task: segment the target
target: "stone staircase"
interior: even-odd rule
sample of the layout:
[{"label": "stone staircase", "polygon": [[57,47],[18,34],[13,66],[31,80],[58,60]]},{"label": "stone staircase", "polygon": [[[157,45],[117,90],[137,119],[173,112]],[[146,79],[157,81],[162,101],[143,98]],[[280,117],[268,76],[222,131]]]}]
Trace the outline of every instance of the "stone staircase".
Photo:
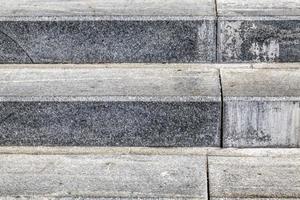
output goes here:
[{"label": "stone staircase", "polygon": [[300,89],[300,2],[296,0],[280,0],[275,3],[271,0],[252,1],[226,0],[61,0],[36,0],[8,1],[0,0],[0,185],[0,200],[27,199],[67,200],[74,199],[100,200],[133,199],[266,200],[300,200]]}]

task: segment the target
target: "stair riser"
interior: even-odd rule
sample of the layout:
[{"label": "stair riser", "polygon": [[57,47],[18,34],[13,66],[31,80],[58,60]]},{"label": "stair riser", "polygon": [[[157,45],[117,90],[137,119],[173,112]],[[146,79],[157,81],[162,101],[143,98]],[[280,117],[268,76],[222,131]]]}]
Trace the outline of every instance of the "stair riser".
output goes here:
[{"label": "stair riser", "polygon": [[264,20],[250,19],[246,20],[240,19],[235,20],[223,18],[219,20],[218,24],[219,51],[218,56],[219,62],[295,62],[300,61],[300,20]]},{"label": "stair riser", "polygon": [[299,137],[300,129],[300,101],[283,101],[279,102],[265,101],[231,101],[229,100],[224,102],[224,146],[227,147],[299,147],[300,143]]},{"label": "stair riser", "polygon": [[0,22],[0,39],[1,43],[0,54],[0,63],[108,63],[112,62],[121,63],[138,63],[142,62],[149,63],[161,62],[176,63],[183,63],[216,62],[215,20],[171,20],[145,21],[143,20],[137,21],[124,20],[98,21],[4,21]]},{"label": "stair riser", "polygon": [[184,102],[180,103],[156,102],[2,102],[0,105],[2,122],[0,128],[0,145],[22,145],[29,146],[33,145],[68,146],[159,146],[172,147],[189,146],[194,147],[209,146],[220,147],[220,123],[221,102]]}]

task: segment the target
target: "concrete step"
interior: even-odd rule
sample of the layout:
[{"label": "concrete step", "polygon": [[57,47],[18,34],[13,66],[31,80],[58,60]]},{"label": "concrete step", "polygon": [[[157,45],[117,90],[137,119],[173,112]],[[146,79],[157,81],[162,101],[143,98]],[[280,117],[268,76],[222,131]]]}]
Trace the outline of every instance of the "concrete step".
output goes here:
[{"label": "concrete step", "polygon": [[129,199],[133,198],[148,199],[156,199],[160,198],[171,199],[192,199],[207,200],[206,158],[204,156],[150,155],[146,156],[142,155],[48,155],[0,155],[1,166],[0,171],[1,182],[0,197],[7,196],[13,197],[17,196],[30,198],[29,196],[54,198],[61,199],[75,197],[101,199]]},{"label": "concrete step", "polygon": [[127,0],[72,0],[50,1],[52,0],[36,1],[32,0],[14,1],[0,0],[1,7],[0,12],[0,63],[133,63],[183,63],[242,62],[300,62],[300,4],[298,0],[280,0],[275,4],[270,0],[259,1],[219,0],[165,0],[162,4],[161,0],[152,0],[148,1],[138,0],[133,1]]},{"label": "concrete step", "polygon": [[1,121],[0,128],[0,145],[15,145],[77,146],[220,146],[221,110],[221,93],[218,70],[214,69],[194,68],[145,68],[132,68],[116,67],[112,68],[98,67],[85,67],[69,68],[62,65],[53,65],[49,67],[25,67],[19,65],[11,68],[7,67],[0,68],[0,117]]},{"label": "concrete step", "polygon": [[223,145],[226,147],[300,147],[300,69],[221,69],[221,73],[223,97]]},{"label": "concrete step", "polygon": [[217,0],[218,16],[218,61],[223,62],[299,62],[300,58],[300,1],[296,0],[289,1],[283,0],[277,0],[275,4],[273,0],[246,0],[242,1],[238,0]]},{"label": "concrete step", "polygon": [[300,171],[300,149],[246,149],[188,148],[131,148],[131,152],[126,148],[48,148],[23,148],[14,148],[0,147],[0,199],[9,200],[22,199],[69,200],[73,199],[104,200],[131,199],[193,199],[206,200],[210,199],[219,200],[235,200],[244,199],[259,200],[263,199],[273,200],[300,199],[299,177]]},{"label": "concrete step", "polygon": [[280,199],[278,200],[291,199],[296,200],[300,198],[300,189],[299,185],[300,175],[300,160],[299,156],[293,157],[286,156],[282,157],[259,157],[255,156],[251,157],[234,157],[226,156],[224,157],[213,156],[208,157],[209,177],[210,199],[215,200],[237,200],[241,199],[262,200],[271,200]]},{"label": "concrete step", "polygon": [[0,12],[0,63],[83,63],[136,62],[169,62],[173,63],[196,62],[214,62],[216,57],[215,25],[216,21],[214,0],[167,0],[163,2],[159,0],[142,1],[118,0],[78,0],[68,0],[54,1],[50,0],[38,1],[31,0],[11,1],[0,0],[1,7]]},{"label": "concrete step", "polygon": [[218,147],[222,146],[227,147],[300,147],[300,65],[293,64],[218,65],[115,65],[110,66],[104,65],[10,65],[0,66],[0,136],[0,145],[11,146],[109,146],[127,146],[192,147],[209,146]]}]

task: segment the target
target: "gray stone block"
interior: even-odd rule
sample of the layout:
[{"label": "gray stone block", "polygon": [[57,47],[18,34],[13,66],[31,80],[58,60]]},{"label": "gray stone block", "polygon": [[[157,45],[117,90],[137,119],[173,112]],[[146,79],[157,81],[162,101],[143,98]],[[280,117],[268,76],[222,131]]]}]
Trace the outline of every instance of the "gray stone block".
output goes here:
[{"label": "gray stone block", "polygon": [[211,70],[186,68],[182,69],[145,68],[61,68],[54,65],[53,68],[26,68],[0,69],[0,97],[0,145],[13,145],[90,146],[220,146],[221,103],[219,79],[217,70]]},{"label": "gray stone block", "polygon": [[300,70],[262,69],[257,69],[231,70],[221,70],[221,74],[224,104],[223,141],[225,147],[299,147],[300,143]]},{"label": "gray stone block", "polygon": [[150,156],[136,155],[75,155],[71,156],[63,155],[0,155],[0,198],[11,197],[6,199],[15,199],[12,197],[20,197],[17,199],[62,199],[67,200],[76,199],[113,200],[145,199],[149,200],[154,199],[192,199],[207,200],[206,156],[160,156],[154,155]]},{"label": "gray stone block", "polygon": [[269,0],[265,1],[253,0],[242,1],[226,0],[218,0],[218,14],[219,18],[218,23],[218,61],[221,62],[300,62],[300,4],[298,0],[286,1],[282,0],[276,1],[276,4]]},{"label": "gray stone block", "polygon": [[169,63],[214,62],[216,58],[215,23],[215,6],[213,0],[166,0],[162,4],[160,0],[142,1],[117,0],[109,1],[105,0],[81,1],[56,1],[48,0],[40,2],[29,0],[18,2],[1,0],[0,17],[0,63],[79,63],[142,62],[146,63],[165,62]]},{"label": "gray stone block", "polygon": [[233,157],[213,156],[208,158],[210,191],[210,198],[214,200],[240,200],[244,199],[249,200],[285,200],[290,199],[295,200],[299,199],[300,193],[299,183],[300,175],[300,158],[298,157],[291,158],[281,157]]}]

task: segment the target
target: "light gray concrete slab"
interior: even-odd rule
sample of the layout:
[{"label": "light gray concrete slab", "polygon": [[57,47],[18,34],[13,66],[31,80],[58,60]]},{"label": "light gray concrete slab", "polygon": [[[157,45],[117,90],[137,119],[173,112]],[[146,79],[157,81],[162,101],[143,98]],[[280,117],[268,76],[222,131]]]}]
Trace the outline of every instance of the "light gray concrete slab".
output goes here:
[{"label": "light gray concrete slab", "polygon": [[257,158],[253,157],[208,157],[209,167],[209,173],[210,197],[213,199],[251,199],[255,200],[262,199],[299,199],[300,195],[300,158],[285,158],[261,157]]},{"label": "light gray concrete slab", "polygon": [[179,199],[207,199],[206,157],[193,156],[151,156],[107,155],[98,156],[88,155],[82,156],[46,155],[1,155],[0,158],[0,196],[3,197],[32,197],[39,196],[47,198],[56,197],[68,199],[74,197],[80,198],[121,199],[141,198],[142,199],[160,198]]},{"label": "light gray concrete slab", "polygon": [[0,118],[2,122],[0,126],[0,144],[6,146],[15,145],[20,146],[24,145],[68,146],[120,146],[151,147],[155,146],[168,147],[179,147],[220,146],[221,108],[221,100],[218,70],[199,70],[160,69],[140,68],[136,69],[120,68],[24,68],[6,69],[2,68],[0,72]]},{"label": "light gray concrete slab", "polygon": [[257,198],[253,197],[255,198],[209,198],[212,200],[299,200],[300,198]]},{"label": "light gray concrete slab", "polygon": [[296,62],[294,63],[257,63],[253,64],[253,68],[262,69],[300,69],[300,62]]},{"label": "light gray concrete slab", "polygon": [[39,1],[35,0],[9,1],[1,0],[0,17],[48,17],[46,16],[54,17],[79,16],[215,16],[215,6],[213,0],[168,0],[164,1],[156,0],[133,0],[135,1],[127,0],[53,0],[55,1],[47,0]]},{"label": "light gray concrete slab", "polygon": [[33,197],[6,197],[0,198],[2,200],[133,200],[131,199],[138,200],[157,200],[155,199],[164,200],[175,200],[173,199],[180,200],[184,200],[188,198],[125,198],[121,197],[113,198],[89,198],[71,197],[49,197],[39,196],[35,196]]},{"label": "light gray concrete slab", "polygon": [[286,157],[284,158],[300,157],[300,148],[216,148],[212,147],[176,148],[160,148],[138,147],[45,147],[41,146],[35,147],[21,146],[8,146],[6,147],[0,147],[0,154],[17,154],[40,155],[185,155],[208,156],[237,157]]},{"label": "light gray concrete slab", "polygon": [[225,147],[298,147],[300,143],[300,70],[294,70],[258,69],[230,70],[221,69],[221,75],[223,92],[224,108],[224,119],[223,123],[224,137],[223,142]]},{"label": "light gray concrete slab", "polygon": [[238,97],[260,98],[258,97],[271,99],[273,96],[275,102],[277,99],[300,98],[300,69],[221,69],[221,74],[223,91],[225,99],[233,97],[240,98]]},{"label": "light gray concrete slab", "polygon": [[158,69],[144,68],[129,69],[127,68],[77,68],[75,69],[71,67],[67,68],[63,65],[49,65],[44,68],[29,68],[19,65],[19,68],[0,68],[0,98],[4,100],[9,97],[18,99],[23,97],[28,98],[37,98],[41,101],[46,100],[51,97],[72,100],[72,97],[82,97],[86,97],[92,101],[97,101],[97,98],[114,97],[115,101],[132,100],[131,98],[139,100],[148,99],[151,101],[161,101],[173,98],[179,101],[192,101],[195,99],[210,99],[220,101],[220,88],[219,83],[218,70],[212,69],[174,69],[170,68],[166,69],[162,68]]},{"label": "light gray concrete slab", "polygon": [[241,1],[237,0],[217,0],[218,14],[221,16],[300,16],[300,2],[297,0],[277,0],[276,3],[272,0],[245,0]]}]

